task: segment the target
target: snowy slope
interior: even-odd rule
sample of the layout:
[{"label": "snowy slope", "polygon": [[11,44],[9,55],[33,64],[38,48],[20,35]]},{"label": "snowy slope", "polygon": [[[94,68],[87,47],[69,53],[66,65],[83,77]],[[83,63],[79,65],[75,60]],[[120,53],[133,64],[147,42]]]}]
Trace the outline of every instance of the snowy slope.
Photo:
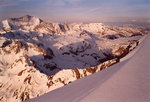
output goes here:
[{"label": "snowy slope", "polygon": [[150,35],[147,35],[144,40],[136,50],[128,55],[129,57],[125,60],[115,65],[114,65],[107,69],[90,76],[83,78],[72,83],[59,89],[55,90],[37,98],[27,101],[28,102],[149,102],[150,100],[150,62],[149,64],[150,58],[150,54],[149,56],[150,48]]},{"label": "snowy slope", "polygon": [[119,62],[121,58],[125,56],[137,46],[139,45],[139,41],[148,31],[147,29],[139,27],[118,27],[108,26],[101,23],[78,24],[76,23],[71,24],[53,23],[45,22],[38,18],[31,16],[27,15],[22,17],[16,18],[11,18],[0,22],[0,101],[5,102],[18,102],[30,99],[36,97],[53,90],[64,86],[76,80],[92,74],[96,72],[100,71],[114,64]]}]

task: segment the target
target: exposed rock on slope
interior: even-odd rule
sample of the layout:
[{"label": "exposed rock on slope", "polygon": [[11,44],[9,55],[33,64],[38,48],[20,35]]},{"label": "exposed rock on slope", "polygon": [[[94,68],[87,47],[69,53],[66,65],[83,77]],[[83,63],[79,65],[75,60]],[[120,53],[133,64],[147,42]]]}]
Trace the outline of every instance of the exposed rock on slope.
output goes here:
[{"label": "exposed rock on slope", "polygon": [[63,86],[73,81],[104,69],[118,62],[123,57],[127,54],[137,46],[139,42],[139,39],[148,31],[143,28],[131,28],[117,27],[107,26],[101,23],[79,24],[67,24],[51,23],[47,23],[43,21],[36,17],[27,16],[5,20],[0,23],[0,101],[5,102],[5,101],[12,102],[18,102],[39,96],[47,92]]},{"label": "exposed rock on slope", "polygon": [[41,101],[47,102],[51,101],[52,102],[99,102],[112,102],[113,99],[113,102],[149,102],[150,98],[150,82],[150,62],[149,64],[150,56],[149,54],[150,50],[150,35],[148,35],[138,47],[138,48],[125,57],[123,59],[120,63],[117,64],[110,67],[110,68],[103,71],[87,77],[80,80],[78,80],[71,84],[65,87],[60,88],[41,96],[34,99],[29,100],[26,102],[43,102]]}]

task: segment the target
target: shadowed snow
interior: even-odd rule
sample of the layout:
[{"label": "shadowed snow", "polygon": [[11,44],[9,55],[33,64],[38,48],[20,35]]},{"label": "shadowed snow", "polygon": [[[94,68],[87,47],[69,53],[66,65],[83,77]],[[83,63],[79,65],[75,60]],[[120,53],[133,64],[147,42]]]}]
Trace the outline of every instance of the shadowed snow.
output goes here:
[{"label": "shadowed snow", "polygon": [[28,102],[149,102],[150,98],[150,82],[150,62],[149,64],[150,58],[149,54],[150,50],[150,35],[147,35],[144,40],[140,45],[134,52],[135,53],[129,53],[130,57],[123,61],[115,65],[110,68],[103,71],[87,77],[85,78],[80,79],[62,88],[55,90],[44,95],[40,97],[27,101]]}]

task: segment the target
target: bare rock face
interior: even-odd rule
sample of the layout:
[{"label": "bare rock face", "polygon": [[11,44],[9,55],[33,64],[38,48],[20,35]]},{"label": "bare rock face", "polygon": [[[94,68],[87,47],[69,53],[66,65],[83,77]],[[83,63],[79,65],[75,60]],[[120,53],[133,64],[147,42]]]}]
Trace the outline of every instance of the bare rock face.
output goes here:
[{"label": "bare rock face", "polygon": [[44,59],[51,59],[55,56],[54,55],[53,51],[49,48],[47,48],[46,51],[46,56],[45,54]]},{"label": "bare rock face", "polygon": [[53,25],[50,23],[42,22],[33,29],[36,31],[37,31],[41,33],[51,34],[55,33]]},{"label": "bare rock face", "polygon": [[119,27],[107,26],[101,23],[79,24],[72,24],[48,23],[43,21],[38,18],[27,15],[19,18],[13,18],[0,22],[0,101],[5,102],[5,101],[12,102],[19,102],[33,98],[41,95],[45,93],[68,84],[76,80],[92,74],[102,70],[118,62],[131,51],[140,43],[140,39],[148,30],[141,28],[123,27]]}]

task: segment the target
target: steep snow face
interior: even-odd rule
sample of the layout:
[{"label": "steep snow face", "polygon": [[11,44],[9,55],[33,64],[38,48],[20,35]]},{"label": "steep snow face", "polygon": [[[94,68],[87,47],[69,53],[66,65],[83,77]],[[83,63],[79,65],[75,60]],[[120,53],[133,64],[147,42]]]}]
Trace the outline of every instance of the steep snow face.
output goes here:
[{"label": "steep snow face", "polygon": [[150,64],[149,62],[150,58],[149,54],[150,50],[150,35],[149,35],[145,37],[145,39],[136,50],[127,56],[126,60],[123,61],[117,64],[110,67],[110,68],[103,71],[87,77],[76,81],[62,88],[53,91],[34,99],[26,101],[27,102],[50,102],[48,101],[55,102],[105,102],[111,102],[112,100],[115,102],[149,102],[150,98],[150,82]]},{"label": "steep snow face", "polygon": [[7,29],[11,29],[11,27],[9,25],[8,20],[3,20],[2,23],[2,27],[7,30]]},{"label": "steep snow face", "polygon": [[117,27],[107,26],[103,24],[99,23],[83,24],[68,24],[50,23],[44,22],[38,18],[30,16],[24,16],[24,17],[9,19],[0,23],[2,27],[0,29],[0,101],[4,101],[18,102],[33,98],[41,95],[50,91],[68,84],[76,80],[92,74],[96,72],[100,71],[118,62],[139,44],[139,39],[143,36],[146,31],[144,28],[136,28],[126,29],[121,27]]}]

